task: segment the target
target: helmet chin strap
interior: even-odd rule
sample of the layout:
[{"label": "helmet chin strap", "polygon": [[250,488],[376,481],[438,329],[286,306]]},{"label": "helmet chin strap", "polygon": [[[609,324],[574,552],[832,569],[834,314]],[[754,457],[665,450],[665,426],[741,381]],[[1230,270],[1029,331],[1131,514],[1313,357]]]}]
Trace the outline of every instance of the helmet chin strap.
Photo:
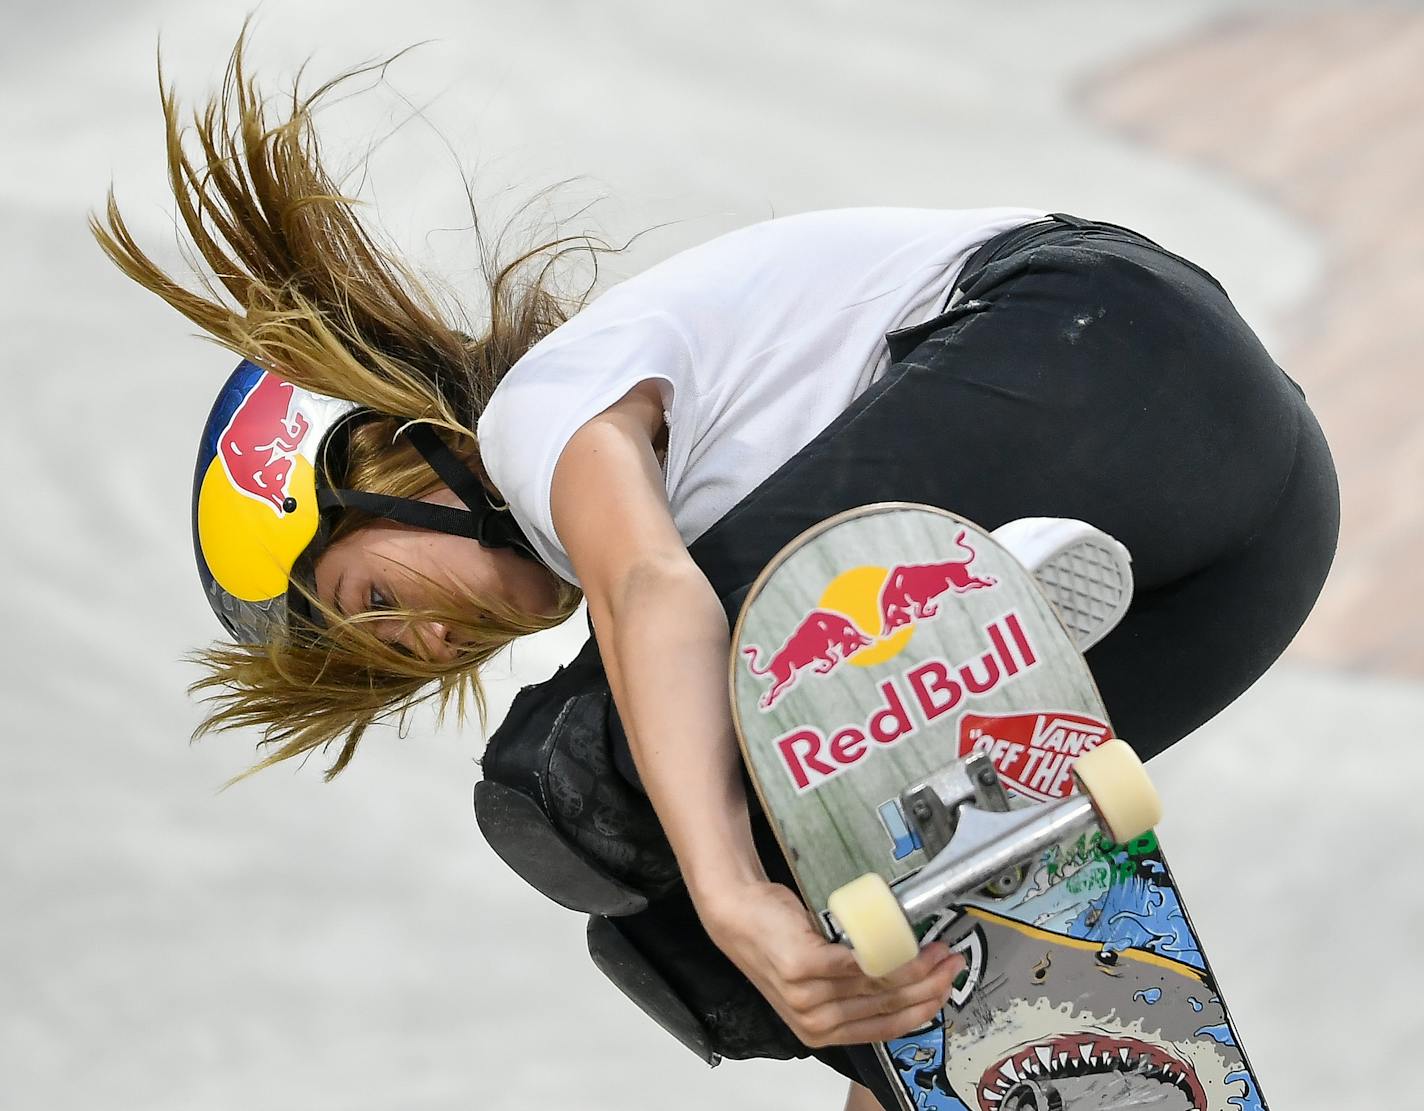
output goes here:
[{"label": "helmet chin strap", "polygon": [[475,474],[454,453],[429,424],[418,423],[408,426],[403,433],[436,473],[465,505],[464,509],[363,491],[323,489],[318,494],[318,509],[349,508],[408,525],[473,539],[486,548],[511,548],[518,554],[534,562],[540,562],[531,545],[507,509],[495,507]]}]

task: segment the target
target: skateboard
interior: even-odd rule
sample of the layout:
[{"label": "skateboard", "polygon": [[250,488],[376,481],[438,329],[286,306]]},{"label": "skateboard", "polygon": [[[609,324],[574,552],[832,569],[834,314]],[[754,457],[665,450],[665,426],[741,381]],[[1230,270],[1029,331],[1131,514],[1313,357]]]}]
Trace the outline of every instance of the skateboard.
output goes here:
[{"label": "skateboard", "polygon": [[752,781],[805,902],[829,939],[850,944],[868,975],[886,975],[930,940],[942,940],[968,960],[945,1008],[928,1026],[875,1049],[905,1111],[1072,1111],[1129,1107],[1136,1111],[1253,1111],[1266,1107],[1153,830],[1158,814],[1155,792],[1126,741],[1115,739],[1090,671],[1059,613],[1035,579],[990,533],[941,509],[888,502],[847,511],[812,528],[783,548],[751,586],[735,626],[730,670],[735,726]]}]

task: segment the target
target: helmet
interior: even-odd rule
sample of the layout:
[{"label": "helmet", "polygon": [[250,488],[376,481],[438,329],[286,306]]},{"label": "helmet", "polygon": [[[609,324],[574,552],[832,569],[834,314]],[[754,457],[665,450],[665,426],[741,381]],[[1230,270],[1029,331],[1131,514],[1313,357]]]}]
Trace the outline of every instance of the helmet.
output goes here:
[{"label": "helmet", "polygon": [[529,559],[538,559],[506,508],[495,507],[477,478],[428,424],[409,424],[401,432],[465,504],[463,509],[360,491],[333,489],[327,483],[329,453],[343,450],[346,432],[362,417],[377,415],[356,403],[309,392],[248,361],[243,361],[225,382],[207,420],[198,449],[192,496],[194,548],[201,581],[211,607],[234,640],[262,644],[287,627],[293,612],[307,614],[305,599],[292,586],[295,577],[309,578],[310,566],[323,549],[334,513],[346,507],[420,527],[469,537],[488,547],[510,547]]}]

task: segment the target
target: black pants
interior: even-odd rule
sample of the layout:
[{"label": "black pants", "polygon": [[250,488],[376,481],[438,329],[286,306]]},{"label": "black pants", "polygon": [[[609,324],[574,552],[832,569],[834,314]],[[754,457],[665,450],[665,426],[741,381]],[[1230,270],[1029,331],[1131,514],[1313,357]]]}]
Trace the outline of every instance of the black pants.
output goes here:
[{"label": "black pants", "polygon": [[[952,509],[988,528],[1024,516],[1080,517],[1118,538],[1132,553],[1137,592],[1126,618],[1087,657],[1115,728],[1147,759],[1217,714],[1263,674],[1299,630],[1323,585],[1335,548],[1339,513],[1336,477],[1326,443],[1299,387],[1275,364],[1213,277],[1134,232],[1111,225],[1058,216],[1002,235],[972,260],[961,279],[962,300],[941,317],[897,339],[896,357],[950,377],[958,403],[935,416],[963,464],[962,490]],[[818,1050],[814,1055],[874,1091],[888,1109],[897,1106],[870,1049]]]}]

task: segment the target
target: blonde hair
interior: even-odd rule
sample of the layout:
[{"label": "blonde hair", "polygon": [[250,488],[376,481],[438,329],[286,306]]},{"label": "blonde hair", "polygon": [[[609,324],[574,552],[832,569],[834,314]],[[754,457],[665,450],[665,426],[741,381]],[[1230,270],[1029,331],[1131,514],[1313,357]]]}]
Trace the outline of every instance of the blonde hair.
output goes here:
[{"label": "blonde hair", "polygon": [[[299,76],[276,118],[245,66],[246,25],[230,56],[220,92],[192,115],[197,151],[190,153],[177,99],[158,66],[169,180],[183,227],[204,268],[193,291],[169,276],[138,246],[121,215],[111,186],[103,219],[90,215],[90,228],[106,254],[126,275],[167,302],[223,346],[309,390],[352,400],[383,416],[355,430],[337,485],[403,497],[419,497],[439,487],[431,470],[395,430],[413,420],[439,425],[460,455],[486,480],[473,429],[494,387],[522,354],[585,305],[597,276],[597,254],[623,251],[585,235],[554,238],[500,266],[487,248],[467,185],[489,308],[488,325],[473,337],[447,323],[431,285],[381,244],[356,216],[357,199],[343,195],[323,165],[312,114],[337,86],[395,60],[346,71],[303,96]],[[319,619],[299,621],[270,644],[215,644],[194,656],[208,671],[190,690],[206,696],[211,708],[195,734],[247,726],[262,728],[260,747],[275,746],[249,772],[340,742],[327,780],[346,768],[365,730],[376,720],[404,717],[418,704],[434,698],[441,716],[453,705],[461,717],[472,701],[484,721],[485,703],[477,669],[515,637],[553,626],[568,617],[581,598],[575,588],[562,583],[555,613],[519,614],[494,600],[444,591],[432,610],[396,610],[398,619],[445,623],[463,645],[458,660],[446,664],[383,642],[368,628],[373,620],[392,618],[391,610],[343,617],[325,608],[298,582]],[[578,296],[563,296],[553,282],[559,265],[580,252],[594,262],[594,276]],[[366,519],[352,512],[337,524],[338,533],[361,527]]]}]

